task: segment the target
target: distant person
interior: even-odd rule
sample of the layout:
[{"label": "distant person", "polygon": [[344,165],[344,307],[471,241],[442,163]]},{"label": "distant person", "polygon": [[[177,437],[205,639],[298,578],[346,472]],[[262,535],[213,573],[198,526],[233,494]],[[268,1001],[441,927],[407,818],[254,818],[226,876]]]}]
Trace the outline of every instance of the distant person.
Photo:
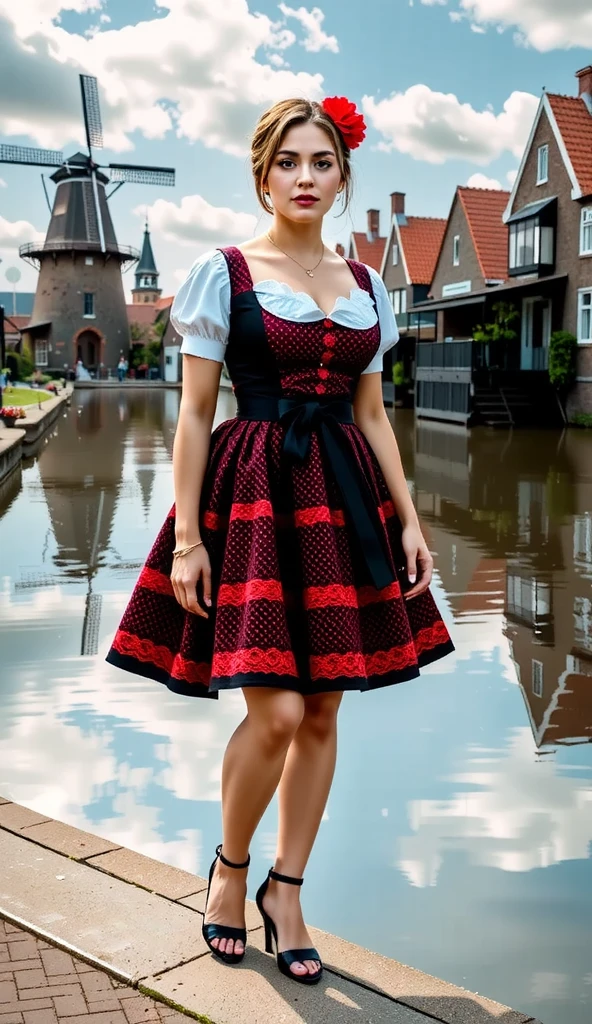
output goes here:
[{"label": "distant person", "polygon": [[119,360],[117,367],[117,371],[118,379],[120,383],[124,381],[127,371],[127,365],[126,361],[122,355]]},{"label": "distant person", "polygon": [[[277,951],[277,969],[297,983],[316,984],[324,972],[302,916],[298,889],[322,818],[335,768],[338,710],[344,691],[364,691],[380,729],[385,707],[367,692],[419,676],[420,669],[455,650],[429,589],[433,562],[408,488],[394,431],[384,409],[381,380],[383,356],[399,339],[393,308],[379,272],[361,262],[343,257],[322,242],[323,217],[330,217],[339,192],[348,204],[351,186],[350,152],[365,138],[364,118],[344,96],[317,101],[295,98],[279,101],[261,115],[252,136],[251,161],[257,199],[271,219],[270,231],[237,245],[215,248],[198,257],[175,298],[170,322],[183,338],[183,388],[173,453],[175,504],[160,531],[116,633],[106,660],[190,698],[218,698],[220,692],[242,688],[248,712],[230,740],[222,765],[222,840],[210,869],[202,933],[211,953],[229,965],[242,961],[246,943],[244,908],[249,849],[256,828],[277,789],[280,827],[275,863],[257,893],[267,952]],[[239,412],[211,432],[222,366],[227,356]],[[351,887],[353,866],[342,846],[328,882]],[[373,777],[375,799],[381,781]]]},{"label": "distant person", "polygon": [[85,367],[82,360],[80,358],[76,364],[76,380],[83,381],[88,381],[92,379],[90,373]]}]

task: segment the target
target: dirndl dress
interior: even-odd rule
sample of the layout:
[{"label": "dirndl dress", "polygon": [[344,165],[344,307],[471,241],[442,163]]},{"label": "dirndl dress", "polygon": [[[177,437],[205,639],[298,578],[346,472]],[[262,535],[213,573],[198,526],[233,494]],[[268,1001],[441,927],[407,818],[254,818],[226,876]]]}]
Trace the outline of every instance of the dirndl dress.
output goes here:
[{"label": "dirndl dress", "polygon": [[[212,606],[207,619],[184,611],[175,598],[170,580],[175,542],[174,505],[158,534],[134,588],[106,659],[113,665],[159,682],[174,692],[194,697],[217,698],[220,690],[251,686],[279,687],[310,695],[329,691],[370,690],[417,677],[421,668],[455,650],[430,591],[405,601],[406,574],[400,523],[376,455],[352,416],[352,398],[361,373],[381,369],[383,351],[399,337],[391,306],[380,276],[362,262],[347,260],[358,286],[349,296],[364,307],[365,327],[348,327],[348,301],[344,296],[328,318],[305,293],[297,293],[278,282],[267,283],[279,300],[266,306],[240,249],[230,245],[199,258],[176,297],[171,320],[185,337],[181,350],[225,360],[237,400],[238,413],[212,432],[199,509],[200,531],[212,566]],[[296,322],[281,315],[299,295],[312,308]],[[206,295],[217,289],[217,317],[206,306]]]}]

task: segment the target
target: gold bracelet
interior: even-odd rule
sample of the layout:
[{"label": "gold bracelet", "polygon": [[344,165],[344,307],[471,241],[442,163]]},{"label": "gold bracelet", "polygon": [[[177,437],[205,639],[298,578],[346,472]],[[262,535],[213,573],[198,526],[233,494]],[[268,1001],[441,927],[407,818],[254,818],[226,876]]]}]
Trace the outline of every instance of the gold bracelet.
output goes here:
[{"label": "gold bracelet", "polygon": [[189,553],[196,548],[204,543],[202,539],[199,541],[186,547],[173,550],[173,557],[176,558],[183,556]]}]

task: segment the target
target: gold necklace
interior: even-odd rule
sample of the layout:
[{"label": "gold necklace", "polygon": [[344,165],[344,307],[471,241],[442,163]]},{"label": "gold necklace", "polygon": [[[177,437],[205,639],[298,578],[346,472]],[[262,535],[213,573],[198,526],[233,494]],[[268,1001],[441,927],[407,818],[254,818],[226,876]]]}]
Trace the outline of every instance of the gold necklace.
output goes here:
[{"label": "gold necklace", "polygon": [[323,251],[321,256],[319,260],[312,269],[308,269],[301,264],[293,257],[278,246],[271,237],[268,231],[266,236],[272,244],[287,256],[295,262],[305,271],[308,276],[312,278],[314,276],[314,272],[321,262],[324,256],[324,251],[325,247],[323,242]]}]

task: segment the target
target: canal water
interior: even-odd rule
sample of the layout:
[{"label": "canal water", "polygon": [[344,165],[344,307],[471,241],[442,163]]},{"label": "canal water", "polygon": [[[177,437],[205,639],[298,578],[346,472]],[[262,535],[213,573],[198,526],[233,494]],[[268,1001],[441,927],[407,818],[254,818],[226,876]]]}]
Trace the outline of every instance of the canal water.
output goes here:
[{"label": "canal water", "polygon": [[[397,412],[395,426],[410,486],[436,561],[434,592],[456,644],[456,654],[423,672],[421,679],[371,693],[346,695],[340,713],[339,757],[335,781],[301,894],[307,920],[321,928],[532,1014],[547,1024],[590,1024],[592,1006],[592,438],[584,432],[467,432],[438,424],[415,425],[411,415]],[[191,872],[206,874],[220,835],[220,778],[223,750],[245,710],[241,691],[222,694],[219,702],[193,701],[105,664],[104,657],[144,558],[172,502],[171,450],[180,399],[177,390],[78,390],[41,452],[0,487],[0,793],[44,813]],[[253,841],[249,888],[251,898],[272,861],[278,812],[270,805]],[[217,421],[234,414],[231,393],[221,392]]]}]

